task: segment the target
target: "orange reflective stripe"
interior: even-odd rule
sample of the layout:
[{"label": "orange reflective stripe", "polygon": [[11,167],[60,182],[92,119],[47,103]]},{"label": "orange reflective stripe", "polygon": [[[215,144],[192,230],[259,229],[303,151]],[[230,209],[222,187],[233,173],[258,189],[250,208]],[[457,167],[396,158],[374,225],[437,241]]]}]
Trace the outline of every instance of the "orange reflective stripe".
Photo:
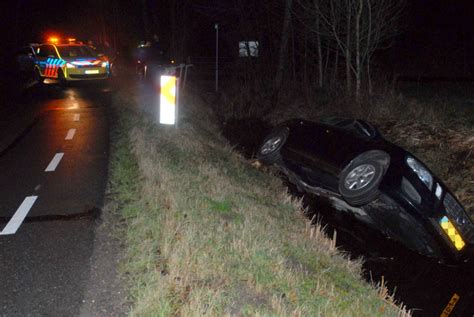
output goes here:
[{"label": "orange reflective stripe", "polygon": [[176,86],[176,77],[172,76],[174,77],[169,77],[168,79],[161,88],[161,94],[166,100],[168,102],[171,104],[175,104],[176,98],[175,94]]}]

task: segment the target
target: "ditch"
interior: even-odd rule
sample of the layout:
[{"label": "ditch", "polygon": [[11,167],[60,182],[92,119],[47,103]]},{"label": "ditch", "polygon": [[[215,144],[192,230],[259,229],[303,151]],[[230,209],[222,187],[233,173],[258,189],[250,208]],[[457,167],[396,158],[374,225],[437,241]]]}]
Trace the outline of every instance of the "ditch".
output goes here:
[{"label": "ditch", "polygon": [[[336,243],[339,248],[345,252],[352,258],[363,257],[364,278],[371,283],[383,283],[394,296],[398,302],[402,302],[408,309],[412,310],[414,316],[474,316],[474,265],[473,261],[456,265],[448,265],[439,263],[436,259],[427,258],[409,250],[395,241],[386,239],[381,233],[368,227],[349,214],[336,210],[324,199],[312,195],[299,193],[293,185],[284,179],[285,183],[288,187],[291,194],[302,198],[310,219],[315,218],[324,225],[329,236],[333,236],[335,230],[337,234]],[[266,133],[270,130],[270,126],[258,119],[226,121],[222,126],[223,134],[236,149],[248,158],[252,158]]]}]

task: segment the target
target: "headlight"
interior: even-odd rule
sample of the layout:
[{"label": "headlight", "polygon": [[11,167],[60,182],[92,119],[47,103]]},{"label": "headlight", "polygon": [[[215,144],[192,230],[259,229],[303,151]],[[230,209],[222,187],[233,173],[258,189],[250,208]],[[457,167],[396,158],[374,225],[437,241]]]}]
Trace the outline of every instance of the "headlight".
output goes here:
[{"label": "headlight", "polygon": [[108,63],[109,64],[106,60],[105,62],[102,62],[101,67],[106,68],[104,67],[108,67]]},{"label": "headlight", "polygon": [[443,195],[443,190],[440,184],[438,182],[436,185],[435,195],[439,198],[437,199],[441,199],[442,193]]},{"label": "headlight", "polygon": [[417,175],[424,184],[431,190],[432,188],[433,182],[433,178],[429,171],[419,162],[413,158],[411,157],[407,157],[406,161],[408,165]]},{"label": "headlight", "polygon": [[70,63],[66,63],[66,67],[69,68],[76,68],[76,66],[74,64]]}]

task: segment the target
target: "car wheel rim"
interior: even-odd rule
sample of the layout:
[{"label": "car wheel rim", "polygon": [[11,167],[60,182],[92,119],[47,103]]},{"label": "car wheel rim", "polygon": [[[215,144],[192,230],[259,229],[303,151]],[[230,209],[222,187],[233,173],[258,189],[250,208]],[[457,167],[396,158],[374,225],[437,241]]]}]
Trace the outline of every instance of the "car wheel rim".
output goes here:
[{"label": "car wheel rim", "polygon": [[349,172],[345,179],[344,184],[345,188],[349,190],[354,191],[359,190],[367,186],[374,179],[375,175],[375,167],[370,164],[363,164],[358,166]]},{"label": "car wheel rim", "polygon": [[280,137],[275,137],[266,141],[263,145],[260,151],[261,154],[265,155],[270,153],[276,150],[280,144],[282,140],[282,138]]}]

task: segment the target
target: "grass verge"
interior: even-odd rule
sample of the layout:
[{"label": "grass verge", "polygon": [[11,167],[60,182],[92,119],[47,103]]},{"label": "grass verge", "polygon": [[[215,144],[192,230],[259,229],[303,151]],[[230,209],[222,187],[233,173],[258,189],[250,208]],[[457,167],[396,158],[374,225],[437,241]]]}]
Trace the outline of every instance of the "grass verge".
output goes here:
[{"label": "grass verge", "polygon": [[361,277],[361,262],[351,261],[334,247],[334,241],[326,237],[319,227],[312,226],[302,214],[301,204],[290,197],[279,180],[254,168],[235,152],[220,136],[209,111],[198,99],[184,98],[179,129],[156,126],[138,112],[136,91],[129,87],[117,95],[114,103],[115,123],[112,136],[110,183],[112,209],[120,214],[123,224],[117,233],[123,236],[127,254],[122,269],[130,286],[131,316],[167,316],[172,315],[195,316],[249,315],[280,316],[404,316],[409,314],[395,305],[385,288],[367,284]]}]

